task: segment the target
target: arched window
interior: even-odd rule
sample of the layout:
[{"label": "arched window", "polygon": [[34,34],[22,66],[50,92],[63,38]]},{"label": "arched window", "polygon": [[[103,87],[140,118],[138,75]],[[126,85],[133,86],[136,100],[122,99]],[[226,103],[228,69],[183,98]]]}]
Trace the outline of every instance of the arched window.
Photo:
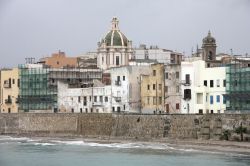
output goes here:
[{"label": "arched window", "polygon": [[208,60],[213,60],[213,55],[212,51],[209,51],[208,58],[207,56]]}]

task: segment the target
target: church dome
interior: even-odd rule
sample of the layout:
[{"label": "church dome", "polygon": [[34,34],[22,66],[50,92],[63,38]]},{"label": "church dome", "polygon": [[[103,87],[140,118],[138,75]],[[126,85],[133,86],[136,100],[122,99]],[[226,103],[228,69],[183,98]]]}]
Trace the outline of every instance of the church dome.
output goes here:
[{"label": "church dome", "polygon": [[112,29],[109,31],[101,42],[106,44],[108,46],[128,46],[128,40],[124,34],[119,30],[118,24],[119,22],[117,18],[115,16],[112,20]]},{"label": "church dome", "polygon": [[216,42],[215,38],[211,36],[211,32],[209,31],[207,36],[203,39],[203,44],[215,44]]}]

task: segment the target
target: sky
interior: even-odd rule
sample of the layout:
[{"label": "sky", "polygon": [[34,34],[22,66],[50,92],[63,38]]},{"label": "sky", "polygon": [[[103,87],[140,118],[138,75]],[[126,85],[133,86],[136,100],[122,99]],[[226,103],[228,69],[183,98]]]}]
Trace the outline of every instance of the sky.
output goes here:
[{"label": "sky", "polygon": [[250,0],[104,0],[106,1],[97,0],[0,0],[0,68],[9,67],[14,67],[25,62],[25,58],[29,57],[33,57],[38,60],[60,50],[65,52],[69,56],[77,56],[90,51],[96,51],[97,47],[97,42],[101,40],[110,29],[112,17],[118,17],[120,30],[133,42],[133,47],[137,47],[141,44],[156,45],[161,48],[169,49],[183,53],[187,56],[191,55],[192,47],[195,51],[197,44],[201,46],[202,40],[210,30],[217,43],[217,53],[231,53],[229,49],[233,49],[233,54],[250,54]]}]

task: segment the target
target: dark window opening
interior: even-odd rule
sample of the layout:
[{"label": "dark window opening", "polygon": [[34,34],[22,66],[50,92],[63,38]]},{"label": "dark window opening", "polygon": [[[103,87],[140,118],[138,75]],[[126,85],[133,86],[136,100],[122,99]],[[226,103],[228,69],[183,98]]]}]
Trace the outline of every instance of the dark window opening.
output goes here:
[{"label": "dark window opening", "polygon": [[186,84],[190,84],[190,74],[186,74],[185,77],[185,82]]},{"label": "dark window opening", "polygon": [[184,92],[184,99],[186,100],[187,99],[191,99],[191,89],[185,89]]},{"label": "dark window opening", "polygon": [[208,87],[207,86],[207,80],[204,80],[204,86]]},{"label": "dark window opening", "polygon": [[203,114],[203,109],[199,109],[199,114]]},{"label": "dark window opening", "polygon": [[214,85],[213,80],[210,80],[210,87],[214,87]]},{"label": "dark window opening", "polygon": [[156,76],[156,70],[153,70],[153,76]]}]

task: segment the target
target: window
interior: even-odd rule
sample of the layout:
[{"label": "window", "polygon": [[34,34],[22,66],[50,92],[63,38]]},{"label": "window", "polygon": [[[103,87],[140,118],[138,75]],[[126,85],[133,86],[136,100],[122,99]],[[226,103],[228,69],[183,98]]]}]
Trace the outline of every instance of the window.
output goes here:
[{"label": "window", "polygon": [[223,104],[226,104],[226,99],[224,95],[223,98]]},{"label": "window", "polygon": [[156,105],[156,97],[153,97],[153,105]]},{"label": "window", "polygon": [[166,112],[169,113],[169,104],[166,104]]},{"label": "window", "polygon": [[125,81],[125,76],[123,76],[123,81]]},{"label": "window", "polygon": [[91,103],[91,97],[90,95],[89,100]]},{"label": "window", "polygon": [[213,96],[210,96],[210,104],[213,104]]},{"label": "window", "polygon": [[148,95],[147,99],[147,103],[149,106],[150,102],[150,97]]},{"label": "window", "polygon": [[12,84],[15,84],[15,79],[13,79],[12,82]]},{"label": "window", "polygon": [[185,89],[184,92],[184,100],[189,99],[191,99],[191,89]]},{"label": "window", "polygon": [[126,107],[124,106],[126,105],[123,105],[124,111]]},{"label": "window", "polygon": [[214,87],[213,82],[213,80],[210,80],[210,87]]},{"label": "window", "polygon": [[71,112],[74,113],[74,109],[72,107]]},{"label": "window", "polygon": [[223,87],[226,87],[226,80],[224,78],[223,83]]},{"label": "window", "polygon": [[216,83],[217,87],[220,87],[220,80],[218,79],[217,78]]},{"label": "window", "polygon": [[162,84],[159,84],[159,88],[157,89],[161,90],[162,88]]},{"label": "window", "polygon": [[176,72],[176,79],[179,79],[179,72]]},{"label": "window", "polygon": [[20,79],[18,79],[18,85],[16,86],[20,87]]},{"label": "window", "polygon": [[100,96],[99,100],[100,98],[100,102],[103,102],[103,96]]},{"label": "window", "polygon": [[119,65],[119,58],[120,57],[116,56],[116,65]]},{"label": "window", "polygon": [[156,76],[156,70],[153,70],[153,76]]},{"label": "window", "polygon": [[216,102],[219,103],[220,103],[220,95],[217,95],[216,98]]},{"label": "window", "polygon": [[86,106],[87,104],[87,97],[85,95],[84,98],[83,105]]},{"label": "window", "polygon": [[159,104],[162,104],[162,97],[159,97]]},{"label": "window", "polygon": [[108,97],[106,95],[105,100],[105,102],[108,102]]},{"label": "window", "polygon": [[112,107],[112,112],[115,112],[115,107]]},{"label": "window", "polygon": [[190,84],[190,76],[191,75],[187,74],[185,76],[185,82],[186,84]]},{"label": "window", "polygon": [[176,103],[176,109],[179,109],[179,103]]},{"label": "window", "polygon": [[80,108],[80,113],[82,113],[82,108]]},{"label": "window", "polygon": [[176,86],[176,93],[179,93],[179,86]]},{"label": "window", "polygon": [[148,83],[147,88],[149,91],[150,89],[150,85]]},{"label": "window", "polygon": [[168,92],[168,86],[165,86],[165,92]]},{"label": "window", "polygon": [[168,79],[168,73],[165,73],[165,79]]},{"label": "window", "polygon": [[155,90],[156,89],[156,85],[154,83],[153,85],[153,90]]},{"label": "window", "polygon": [[207,80],[204,80],[204,86],[208,87],[207,86]]},{"label": "window", "polygon": [[118,113],[122,110],[121,109],[120,107],[117,107],[117,111]]},{"label": "window", "polygon": [[94,102],[97,102],[97,96],[94,96]]},{"label": "window", "polygon": [[214,113],[212,109],[210,112],[212,115]]},{"label": "window", "polygon": [[57,65],[59,65],[59,61],[57,61]]},{"label": "window", "polygon": [[81,100],[81,97],[79,95],[78,97],[78,101],[80,104]]},{"label": "window", "polygon": [[199,109],[199,114],[203,114],[203,109]]}]

